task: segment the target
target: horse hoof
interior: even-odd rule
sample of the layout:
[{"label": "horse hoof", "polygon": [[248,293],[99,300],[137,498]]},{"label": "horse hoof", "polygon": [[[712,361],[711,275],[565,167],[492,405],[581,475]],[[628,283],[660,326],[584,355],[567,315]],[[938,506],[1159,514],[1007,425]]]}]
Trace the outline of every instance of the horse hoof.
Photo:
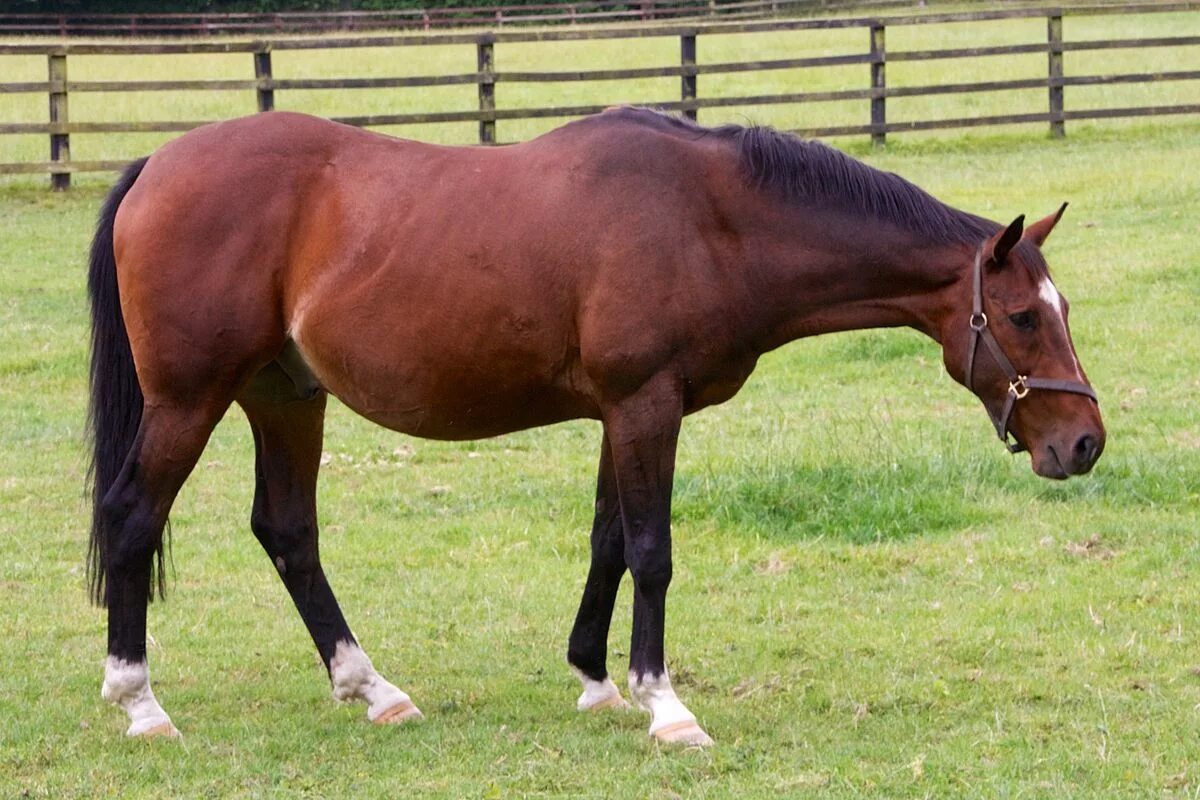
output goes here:
[{"label": "horse hoof", "polygon": [[597,712],[602,710],[611,708],[624,709],[630,709],[630,704],[618,693],[604,698],[589,706],[582,706],[580,710],[591,712]]},{"label": "horse hoof", "polygon": [[410,701],[406,700],[385,710],[371,721],[378,725],[401,724],[405,722],[423,719],[423,713]]},{"label": "horse hoof", "polygon": [[144,731],[130,735],[137,738],[148,739],[161,737],[164,738],[181,738],[181,734],[169,720],[154,726]]},{"label": "horse hoof", "polygon": [[686,747],[705,747],[713,745],[714,741],[695,721],[687,720],[662,727],[654,732],[653,736],[661,743]]}]

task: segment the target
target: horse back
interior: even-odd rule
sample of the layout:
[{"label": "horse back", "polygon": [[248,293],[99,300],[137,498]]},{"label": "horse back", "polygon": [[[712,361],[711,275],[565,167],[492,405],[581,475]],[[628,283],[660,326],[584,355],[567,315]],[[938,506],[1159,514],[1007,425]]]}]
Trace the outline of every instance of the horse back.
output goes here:
[{"label": "horse back", "polygon": [[719,260],[724,241],[711,199],[712,155],[668,131],[611,118],[574,123],[526,144],[497,148],[451,148],[398,140],[302,115],[271,113],[197,129],[156,152],[120,210],[115,233],[120,283],[136,360],[165,392],[212,371],[213,360],[238,364],[225,370],[243,380],[293,343],[320,384],[364,415],[396,430],[441,438],[473,438],[580,416],[598,417],[606,394],[625,392],[673,360],[703,324],[712,324],[740,290]]}]

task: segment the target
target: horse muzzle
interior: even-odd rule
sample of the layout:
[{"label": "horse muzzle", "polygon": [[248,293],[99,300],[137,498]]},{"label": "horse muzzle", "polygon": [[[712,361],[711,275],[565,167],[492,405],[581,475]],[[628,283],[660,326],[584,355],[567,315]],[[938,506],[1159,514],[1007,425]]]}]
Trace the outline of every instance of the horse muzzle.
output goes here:
[{"label": "horse muzzle", "polygon": [[1069,477],[1088,473],[1099,458],[1105,446],[1106,435],[1103,426],[1080,434],[1073,439],[1067,438],[1060,441],[1042,443],[1039,447],[1031,448],[1031,465],[1034,472],[1041,477],[1058,480],[1063,480]]}]

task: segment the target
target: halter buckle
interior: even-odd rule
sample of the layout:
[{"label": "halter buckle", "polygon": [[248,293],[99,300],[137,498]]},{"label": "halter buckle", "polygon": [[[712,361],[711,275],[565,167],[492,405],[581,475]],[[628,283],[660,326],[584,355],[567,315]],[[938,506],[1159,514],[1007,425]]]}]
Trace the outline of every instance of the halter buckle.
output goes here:
[{"label": "halter buckle", "polygon": [[986,328],[988,324],[988,320],[986,314],[983,312],[972,313],[969,321],[969,325],[971,329],[977,332],[980,332]]},{"label": "halter buckle", "polygon": [[1030,388],[1026,383],[1027,376],[1018,375],[1014,380],[1010,382],[1008,389],[1009,393],[1013,395],[1016,400],[1022,399],[1028,395]]}]

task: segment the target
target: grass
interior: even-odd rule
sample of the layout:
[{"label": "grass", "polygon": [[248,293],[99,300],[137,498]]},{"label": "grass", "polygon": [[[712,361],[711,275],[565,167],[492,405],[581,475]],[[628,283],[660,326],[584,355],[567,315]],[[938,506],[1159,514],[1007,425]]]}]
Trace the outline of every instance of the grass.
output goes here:
[{"label": "grass", "polygon": [[[1002,451],[979,404],[944,375],[936,346],[907,331],[854,333],[796,343],[769,355],[737,399],[685,421],[676,488],[676,577],[670,596],[668,650],[678,690],[719,743],[707,753],[662,750],[647,739],[643,714],[579,716],[572,706],[579,688],[564,666],[565,643],[584,576],[598,426],[584,421],[470,444],[415,441],[373,427],[335,404],[330,413],[320,503],[325,564],[352,625],[381,671],[412,694],[429,716],[422,726],[379,730],[366,723],[363,707],[336,706],[303,628],[248,528],[253,456],[248,428],[236,410],[222,423],[174,509],[176,578],[168,602],[150,609],[155,690],[186,736],[181,743],[125,741],[123,715],[99,700],[105,618],[85,603],[82,568],[86,525],[82,446],[87,336],[82,260],[103,190],[98,175],[67,195],[45,192],[42,180],[12,180],[0,190],[0,632],[0,796],[363,797],[1193,797],[1200,790],[1197,584],[1200,438],[1195,249],[1200,188],[1200,124],[1180,120],[1070,128],[1068,141],[1048,141],[1039,130],[894,138],[884,152],[850,147],[877,166],[899,172],[952,203],[998,219],[1049,213],[1065,198],[1073,205],[1046,248],[1058,284],[1072,301],[1074,339],[1107,413],[1109,448],[1090,477],[1047,484]],[[627,652],[629,586],[615,613],[611,665],[619,675]],[[131,145],[124,137],[93,137],[96,157]]]}]

